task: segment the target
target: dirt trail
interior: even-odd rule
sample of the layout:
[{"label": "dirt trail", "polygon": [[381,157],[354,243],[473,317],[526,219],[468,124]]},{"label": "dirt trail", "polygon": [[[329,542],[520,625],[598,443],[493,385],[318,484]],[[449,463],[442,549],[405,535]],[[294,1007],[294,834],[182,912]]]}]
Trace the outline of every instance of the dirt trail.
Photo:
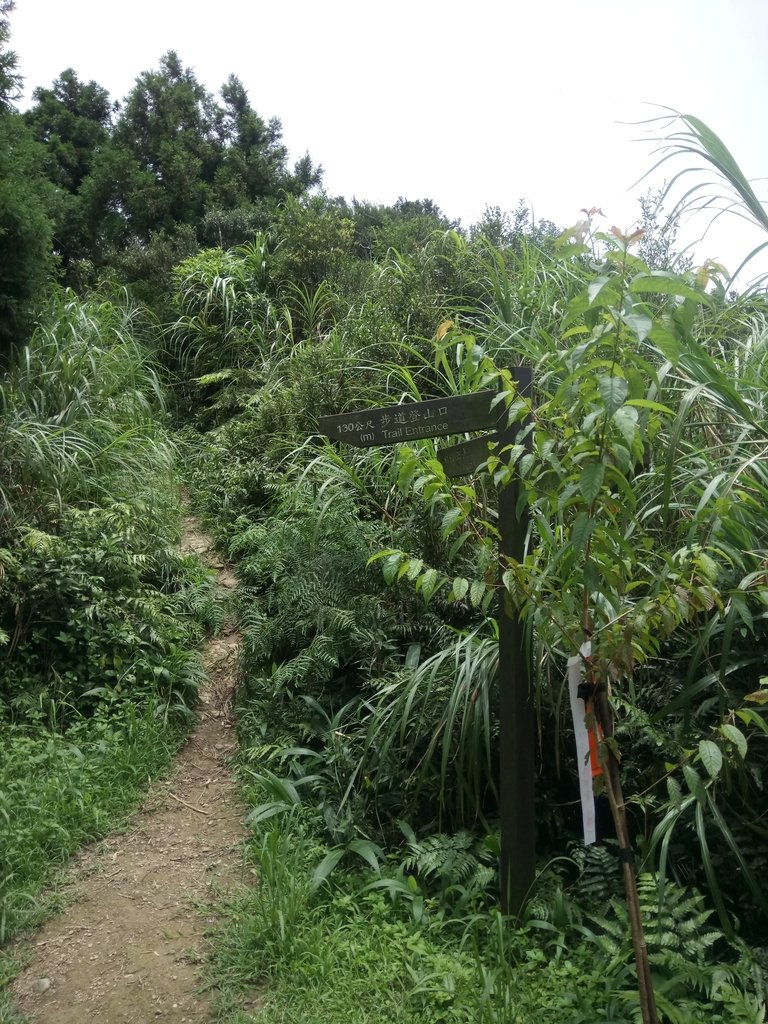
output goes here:
[{"label": "dirt trail", "polygon": [[[14,982],[13,991],[20,1011],[45,1024],[79,1024],[88,1019],[104,1024],[146,1024],[151,1021],[202,1023],[210,1020],[210,995],[198,992],[205,932],[215,919],[207,907],[215,890],[241,884],[242,807],[237,803],[227,762],[235,743],[230,715],[238,635],[230,626],[207,644],[203,654],[209,680],[202,694],[199,724],[178,756],[170,778],[152,785],[146,802],[124,833],[114,835],[81,853],[71,867],[72,906],[45,925],[32,940],[33,960]],[[220,585],[234,587],[234,577],[211,553],[211,542],[192,516],[186,522],[182,548],[196,552],[217,569]]]}]

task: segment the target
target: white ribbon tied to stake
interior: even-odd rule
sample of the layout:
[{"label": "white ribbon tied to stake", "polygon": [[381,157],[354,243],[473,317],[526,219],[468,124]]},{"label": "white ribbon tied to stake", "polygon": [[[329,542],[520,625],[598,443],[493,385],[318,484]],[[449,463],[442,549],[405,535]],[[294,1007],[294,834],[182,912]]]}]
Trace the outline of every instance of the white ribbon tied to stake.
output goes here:
[{"label": "white ribbon tied to stake", "polygon": [[588,732],[585,721],[585,705],[583,700],[578,697],[578,689],[582,679],[583,660],[591,654],[591,644],[585,643],[578,654],[568,659],[567,668],[570,702],[576,745],[584,839],[585,846],[596,843],[596,829],[594,796]]}]

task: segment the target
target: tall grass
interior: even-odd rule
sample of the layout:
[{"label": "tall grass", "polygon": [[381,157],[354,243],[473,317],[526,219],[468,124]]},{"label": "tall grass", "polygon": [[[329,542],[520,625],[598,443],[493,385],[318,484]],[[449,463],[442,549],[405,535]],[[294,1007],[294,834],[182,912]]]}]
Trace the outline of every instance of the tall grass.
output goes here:
[{"label": "tall grass", "polygon": [[[752,184],[727,146],[711,127],[694,115],[668,108],[666,113],[642,124],[649,125],[656,144],[657,161],[647,174],[651,174],[661,166],[674,171],[659,195],[659,206],[669,197],[675,202],[671,217],[679,217],[682,213],[708,218],[708,227],[722,216],[741,218],[763,232],[768,232],[768,206],[756,193]],[[728,281],[729,287],[762,251],[768,248],[768,239],[755,246],[743,259]],[[762,290],[767,275],[763,274],[750,285],[750,290]]]},{"label": "tall grass", "polygon": [[196,646],[203,629],[194,619],[217,620],[210,606],[210,581],[197,563],[176,552],[181,512],[174,469],[175,449],[165,429],[163,395],[150,351],[155,324],[123,296],[95,295],[83,301],[65,292],[47,310],[41,323],[0,384],[0,646],[0,746],[0,943],[39,918],[44,906],[38,893],[52,870],[84,842],[102,834],[134,806],[148,778],[163,770],[188,727],[201,672]]},{"label": "tall grass", "polygon": [[105,495],[131,495],[147,478],[167,478],[173,464],[173,450],[161,424],[163,409],[162,391],[147,348],[153,326],[147,315],[121,299],[96,296],[83,302],[68,292],[56,300],[0,385],[0,533],[6,534],[23,525],[51,526],[65,505],[97,502]]}]

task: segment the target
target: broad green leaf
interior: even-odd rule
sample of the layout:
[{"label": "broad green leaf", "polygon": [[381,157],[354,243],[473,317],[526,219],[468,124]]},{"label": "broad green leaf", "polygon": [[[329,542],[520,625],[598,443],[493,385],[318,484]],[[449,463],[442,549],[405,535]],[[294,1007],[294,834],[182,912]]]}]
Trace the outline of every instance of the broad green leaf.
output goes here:
[{"label": "broad green leaf", "polygon": [[623,317],[625,323],[633,332],[641,342],[645,340],[651,330],[652,324],[651,318],[645,314],[636,312],[627,314]]},{"label": "broad green leaf", "polygon": [[411,560],[405,559],[402,563],[397,570],[396,577],[397,580],[400,580],[403,576],[407,574],[409,569],[411,565]]},{"label": "broad green leaf", "polygon": [[[602,306],[615,304],[618,297],[614,288],[609,287],[616,278],[606,275],[601,275],[593,280],[588,287],[588,302],[590,307],[596,304]],[[597,303],[597,298],[601,298],[601,302]]]},{"label": "broad green leaf", "polygon": [[580,475],[579,486],[582,495],[586,502],[591,505],[597,497],[600,492],[604,477],[605,472],[605,468],[602,462],[590,462],[585,465]]},{"label": "broad green leaf", "polygon": [[461,547],[473,536],[468,530],[457,534],[451,543],[448,552],[448,560],[451,561],[461,549]]},{"label": "broad green leaf", "polygon": [[502,575],[502,584],[507,591],[511,593],[515,590],[516,584],[516,577],[513,571],[507,568]]},{"label": "broad green leaf", "polygon": [[413,643],[409,645],[404,662],[405,668],[415,668],[418,666],[420,658],[422,646],[420,643]]},{"label": "broad green leaf", "polygon": [[436,592],[446,581],[440,577],[437,571],[433,568],[429,568],[419,579],[417,583],[417,588],[421,590],[424,600],[428,603]]},{"label": "broad green leaf", "polygon": [[586,512],[582,512],[577,517],[573,524],[571,531],[571,543],[577,550],[581,550],[585,547],[597,524],[595,519],[589,516]]},{"label": "broad green leaf", "polygon": [[729,723],[725,723],[720,726],[720,733],[735,746],[741,760],[745,759],[748,747],[747,740],[743,733],[735,726]]},{"label": "broad green leaf", "polygon": [[442,519],[441,528],[443,536],[448,536],[466,517],[464,510],[458,507],[454,507],[447,510]]},{"label": "broad green leaf", "polygon": [[408,458],[403,458],[403,450],[401,450],[400,457],[401,464],[399,469],[397,482],[399,489],[406,494],[417,471],[421,468],[418,459],[412,457]]},{"label": "broad green leaf", "polygon": [[595,425],[599,423],[602,426],[605,414],[603,409],[594,409],[585,417],[581,427],[581,433],[588,437],[593,432]]},{"label": "broad green leaf", "polygon": [[354,839],[349,842],[348,847],[350,851],[355,853],[368,863],[374,871],[379,872],[381,863],[385,858],[382,850],[378,845],[368,840],[360,839]]},{"label": "broad green leaf", "polygon": [[486,590],[486,584],[482,581],[476,580],[472,582],[470,589],[470,602],[473,607],[477,607],[482,600]]},{"label": "broad green leaf", "polygon": [[646,399],[640,398],[635,399],[631,398],[626,403],[628,406],[660,412],[671,416],[674,415],[673,410],[666,405]]},{"label": "broad green leaf", "polygon": [[671,330],[666,327],[657,324],[651,330],[648,336],[650,340],[661,354],[666,359],[674,366],[677,364],[681,356],[681,346],[679,340]]},{"label": "broad green leaf", "polygon": [[398,552],[388,556],[384,562],[383,571],[383,576],[386,582],[390,584],[394,581],[398,568],[403,559],[402,553]]},{"label": "broad green leaf", "polygon": [[377,552],[368,559],[366,565],[369,566],[376,561],[381,559],[386,558],[396,553],[396,549],[384,549],[378,552]]},{"label": "broad green leaf", "polygon": [[623,474],[627,474],[631,469],[633,464],[629,449],[623,445],[616,443],[611,447],[611,453],[619,470]]},{"label": "broad green leaf", "polygon": [[768,724],[761,714],[753,708],[742,708],[735,712],[736,716],[747,725],[751,725],[756,727],[765,734],[768,735]]},{"label": "broad green leaf", "polygon": [[754,634],[754,619],[747,603],[745,596],[741,594],[735,594],[732,599],[732,603],[734,610],[749,631]]},{"label": "broad green leaf", "polygon": [[437,570],[430,566],[418,580],[417,586],[421,588],[427,587],[428,588],[433,587],[437,579]]},{"label": "broad green leaf", "polygon": [[710,778],[716,778],[722,769],[723,759],[722,753],[718,745],[713,741],[704,739],[699,742],[699,755],[702,763]]},{"label": "broad green leaf", "polygon": [[311,889],[316,890],[328,877],[337,865],[345,852],[343,848],[336,848],[327,854],[314,869],[311,878]]},{"label": "broad green leaf", "polygon": [[719,573],[719,569],[717,564],[713,558],[704,551],[700,551],[697,556],[696,561],[697,566],[708,581],[713,582],[717,580]]},{"label": "broad green leaf", "polygon": [[610,417],[623,405],[628,393],[628,383],[625,378],[616,376],[601,375],[598,379],[598,389],[606,410],[606,414]]},{"label": "broad green leaf", "polygon": [[462,577],[458,577],[454,579],[452,589],[454,598],[457,600],[463,599],[467,592],[469,587],[469,583],[467,579]]},{"label": "broad green leaf", "polygon": [[700,803],[706,801],[706,792],[701,778],[694,768],[688,764],[683,764],[683,774],[689,789],[692,794]]},{"label": "broad green leaf", "polygon": [[663,271],[639,275],[630,282],[630,291],[636,294],[658,294],[673,295],[694,300],[699,303],[711,304],[709,297],[687,284],[679,276]]},{"label": "broad green leaf", "polygon": [[623,406],[617,409],[613,415],[613,421],[621,433],[630,451],[633,451],[636,447],[638,414],[636,409],[630,406]]},{"label": "broad green leaf", "polygon": [[588,334],[590,333],[589,328],[583,325],[575,326],[567,330],[562,334],[561,339],[563,341],[575,335]]},{"label": "broad green leaf", "polygon": [[675,808],[680,808],[683,802],[683,794],[679,783],[671,774],[667,779],[667,788],[670,801]]},{"label": "broad green leaf", "polygon": [[647,373],[640,370],[637,366],[625,365],[623,369],[629,385],[629,398],[634,399],[641,399],[646,395],[647,389]]},{"label": "broad green leaf", "polygon": [[414,581],[419,575],[424,565],[423,559],[413,559],[408,562],[407,577],[410,581]]}]

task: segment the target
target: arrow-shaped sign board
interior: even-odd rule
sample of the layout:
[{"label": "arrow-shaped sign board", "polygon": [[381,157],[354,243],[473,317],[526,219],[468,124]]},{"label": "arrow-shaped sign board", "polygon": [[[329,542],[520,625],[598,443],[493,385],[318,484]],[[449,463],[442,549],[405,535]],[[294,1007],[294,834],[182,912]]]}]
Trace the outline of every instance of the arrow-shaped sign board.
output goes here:
[{"label": "arrow-shaped sign board", "polygon": [[500,409],[490,404],[498,397],[498,392],[489,390],[469,394],[379,408],[365,409],[338,415],[319,417],[319,431],[325,435],[361,448],[392,444],[483,429],[497,425]]}]

